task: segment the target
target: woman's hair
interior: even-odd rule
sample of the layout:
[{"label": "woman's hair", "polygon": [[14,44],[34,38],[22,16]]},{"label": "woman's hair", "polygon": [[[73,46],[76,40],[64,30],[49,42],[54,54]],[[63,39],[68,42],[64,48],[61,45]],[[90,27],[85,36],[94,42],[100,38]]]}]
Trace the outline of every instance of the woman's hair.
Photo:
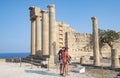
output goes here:
[{"label": "woman's hair", "polygon": [[67,51],[68,51],[68,47],[65,47],[64,52]]}]

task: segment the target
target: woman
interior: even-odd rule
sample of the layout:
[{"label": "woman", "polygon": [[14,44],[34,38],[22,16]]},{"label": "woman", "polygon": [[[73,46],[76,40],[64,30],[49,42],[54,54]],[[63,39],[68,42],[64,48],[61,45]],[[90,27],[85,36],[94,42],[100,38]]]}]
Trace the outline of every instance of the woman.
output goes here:
[{"label": "woman", "polygon": [[70,56],[68,52],[68,48],[64,48],[66,49],[62,52],[62,61],[63,65],[62,63],[63,67],[62,65],[63,69],[63,74],[66,76],[68,73],[68,61],[67,61],[69,57],[70,59]]}]

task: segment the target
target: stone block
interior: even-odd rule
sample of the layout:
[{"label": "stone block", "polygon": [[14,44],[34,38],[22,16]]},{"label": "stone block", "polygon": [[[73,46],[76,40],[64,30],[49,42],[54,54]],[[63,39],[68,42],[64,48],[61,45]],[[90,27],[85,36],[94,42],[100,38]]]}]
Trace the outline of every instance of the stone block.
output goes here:
[{"label": "stone block", "polygon": [[76,69],[75,67],[73,71],[79,73],[84,73],[85,71],[85,67],[83,66],[78,66]]}]

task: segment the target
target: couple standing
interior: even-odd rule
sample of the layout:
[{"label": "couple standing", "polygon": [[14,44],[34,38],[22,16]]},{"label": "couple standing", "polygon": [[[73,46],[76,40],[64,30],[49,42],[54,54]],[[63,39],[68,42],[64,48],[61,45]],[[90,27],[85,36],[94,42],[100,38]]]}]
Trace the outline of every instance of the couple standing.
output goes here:
[{"label": "couple standing", "polygon": [[62,47],[62,49],[60,49],[58,53],[59,57],[60,67],[60,75],[62,75],[67,76],[68,74],[68,59],[71,58],[68,52],[68,48],[66,47]]}]

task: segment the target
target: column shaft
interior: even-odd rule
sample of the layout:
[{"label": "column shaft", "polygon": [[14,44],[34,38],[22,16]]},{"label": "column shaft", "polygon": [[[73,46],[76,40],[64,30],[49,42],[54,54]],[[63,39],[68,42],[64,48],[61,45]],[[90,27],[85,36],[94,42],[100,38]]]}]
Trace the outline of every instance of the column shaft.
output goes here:
[{"label": "column shaft", "polygon": [[42,11],[42,49],[43,55],[49,55],[49,31],[48,18],[48,12],[46,11]]},{"label": "column shaft", "polygon": [[95,17],[90,18],[92,19],[93,27],[93,47],[94,61],[94,65],[96,66],[100,66],[100,60],[99,56],[100,58],[99,53],[99,43],[98,30],[97,18]]},{"label": "column shaft", "polygon": [[31,55],[35,55],[35,31],[36,27],[35,24],[35,20],[31,20]]},{"label": "column shaft", "polygon": [[36,54],[40,54],[41,48],[41,40],[40,27],[40,17],[38,15],[36,18]]},{"label": "column shaft", "polygon": [[55,22],[56,24],[55,17],[55,5],[51,4],[52,5],[48,5],[49,11],[49,43],[50,41],[49,46],[50,55],[54,56],[54,54],[56,51],[56,29]]}]

